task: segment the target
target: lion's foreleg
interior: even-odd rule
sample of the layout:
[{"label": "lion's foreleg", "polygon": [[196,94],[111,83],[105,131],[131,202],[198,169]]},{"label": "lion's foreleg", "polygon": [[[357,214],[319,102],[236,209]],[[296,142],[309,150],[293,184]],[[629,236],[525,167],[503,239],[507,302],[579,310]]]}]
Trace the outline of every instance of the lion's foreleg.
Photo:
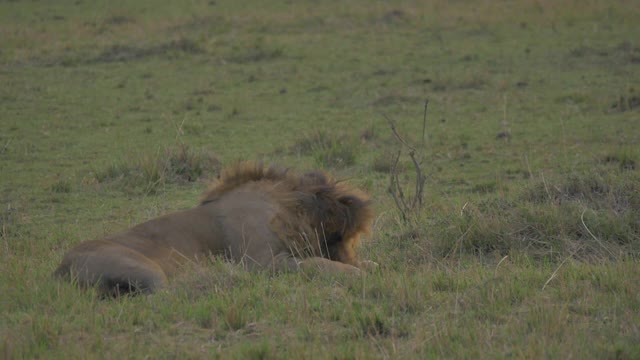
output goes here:
[{"label": "lion's foreleg", "polygon": [[288,272],[295,271],[329,273],[345,273],[358,274],[362,272],[359,268],[352,265],[330,260],[325,258],[319,257],[304,258],[302,259],[294,257],[287,257],[289,258],[283,259],[276,264],[276,270]]}]

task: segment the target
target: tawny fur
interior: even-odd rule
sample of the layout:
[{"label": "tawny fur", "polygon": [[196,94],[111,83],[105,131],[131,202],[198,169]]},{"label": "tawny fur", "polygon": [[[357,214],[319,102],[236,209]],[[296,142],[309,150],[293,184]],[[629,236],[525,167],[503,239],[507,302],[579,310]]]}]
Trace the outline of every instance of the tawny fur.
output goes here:
[{"label": "tawny fur", "polygon": [[115,294],[131,292],[152,292],[163,287],[185,261],[191,261],[212,255],[221,255],[250,269],[267,269],[277,271],[315,270],[323,272],[357,272],[373,263],[358,260],[355,252],[361,234],[369,232],[373,215],[369,199],[364,193],[336,181],[322,172],[311,172],[300,175],[283,168],[263,166],[260,162],[245,162],[224,170],[222,175],[205,193],[198,207],[153,219],[120,233],[98,240],[82,242],[72,249],[64,258],[54,275],[76,281],[82,286],[96,286],[102,294]]}]

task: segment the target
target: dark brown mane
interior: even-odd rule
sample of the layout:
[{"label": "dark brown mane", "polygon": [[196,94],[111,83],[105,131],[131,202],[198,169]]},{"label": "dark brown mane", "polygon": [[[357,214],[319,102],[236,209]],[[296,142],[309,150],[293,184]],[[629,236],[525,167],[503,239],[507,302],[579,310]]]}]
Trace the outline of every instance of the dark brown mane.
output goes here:
[{"label": "dark brown mane", "polygon": [[245,161],[229,167],[225,168],[219,178],[215,180],[204,194],[200,203],[203,204],[213,201],[222,195],[236,188],[248,183],[266,180],[273,182],[289,182],[293,181],[293,177],[288,174],[289,169],[275,166],[265,167],[263,163],[259,161]]}]

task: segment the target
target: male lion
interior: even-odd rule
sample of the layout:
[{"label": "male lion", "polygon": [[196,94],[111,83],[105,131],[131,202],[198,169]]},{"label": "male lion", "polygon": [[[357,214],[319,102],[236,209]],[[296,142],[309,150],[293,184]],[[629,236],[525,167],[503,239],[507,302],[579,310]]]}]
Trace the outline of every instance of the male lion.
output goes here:
[{"label": "male lion", "polygon": [[370,201],[363,193],[337,182],[321,172],[312,172],[301,175],[276,167],[264,167],[260,162],[247,162],[225,169],[216,183],[207,191],[197,207],[156,218],[104,239],[83,242],[71,249],[55,272],[56,276],[76,280],[82,286],[96,286],[102,295],[115,295],[132,292],[150,293],[166,285],[168,279],[186,262],[211,255],[221,255],[250,269],[271,269],[275,271],[291,271],[313,269],[323,272],[348,272],[359,273],[361,269],[376,264],[368,261],[358,261],[354,250],[359,241],[360,234],[369,232],[372,216]]}]

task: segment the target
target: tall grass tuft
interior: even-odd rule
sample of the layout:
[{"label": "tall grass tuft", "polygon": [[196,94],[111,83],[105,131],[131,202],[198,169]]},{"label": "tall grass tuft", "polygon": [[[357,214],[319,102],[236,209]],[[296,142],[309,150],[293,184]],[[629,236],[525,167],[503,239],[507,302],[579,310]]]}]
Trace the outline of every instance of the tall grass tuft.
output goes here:
[{"label": "tall grass tuft", "polygon": [[465,254],[482,255],[493,254],[502,256],[515,253],[525,253],[536,259],[559,260],[569,257],[589,261],[614,260],[640,256],[640,178],[634,172],[624,171],[603,174],[596,171],[533,180],[527,187],[511,194],[493,195],[474,202],[468,202],[461,208],[443,208],[436,213],[429,214],[430,222],[428,226],[416,225],[404,233],[420,243],[421,251],[414,254],[417,260],[435,257]]},{"label": "tall grass tuft", "polygon": [[407,262],[427,262],[442,258],[456,258],[462,255],[473,255],[491,259],[498,258],[508,255],[525,254],[533,259],[556,261],[568,258],[587,261],[617,260],[640,257],[640,177],[637,172],[625,170],[614,171],[608,173],[593,171],[572,174],[564,177],[559,175],[531,180],[527,186],[513,191],[476,195],[476,200],[470,200],[461,207],[444,202],[437,198],[430,199],[425,210],[417,214],[416,222],[404,223],[397,219],[396,230],[386,235],[389,239],[378,244],[384,251],[384,257],[406,256]]},{"label": "tall grass tuft", "polygon": [[354,146],[346,136],[332,133],[322,130],[316,130],[307,135],[290,147],[289,152],[296,155],[310,156],[314,159],[317,165],[327,168],[341,168],[350,166],[355,164],[357,154]]},{"label": "tall grass tuft", "polygon": [[98,183],[114,184],[127,192],[150,194],[155,193],[164,186],[168,184],[177,184],[197,181],[204,176],[209,176],[219,170],[220,162],[212,153],[202,150],[195,150],[184,144],[178,144],[177,146],[167,147],[149,155],[144,155],[137,158],[130,158],[115,162],[103,169],[95,171],[95,177]]}]

